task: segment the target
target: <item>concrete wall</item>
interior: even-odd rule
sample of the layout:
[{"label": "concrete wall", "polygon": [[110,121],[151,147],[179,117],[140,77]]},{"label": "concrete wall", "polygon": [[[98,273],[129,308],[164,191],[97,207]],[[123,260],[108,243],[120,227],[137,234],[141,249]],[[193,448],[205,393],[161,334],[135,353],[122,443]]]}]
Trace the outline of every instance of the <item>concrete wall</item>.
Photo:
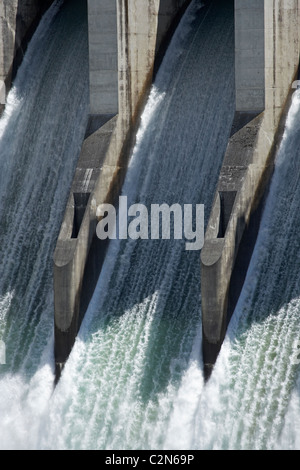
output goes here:
[{"label": "concrete wall", "polygon": [[[140,116],[148,95],[152,81],[155,59],[173,24],[191,0],[88,0],[90,51],[90,117],[85,140],[83,144],[57,244],[54,256],[55,344],[56,377],[59,378],[61,370],[71,350],[75,337],[99,276],[107,244],[96,238],[97,208],[101,203],[111,203],[116,204],[126,172],[129,157],[133,147]],[[74,230],[76,216],[80,211],[82,215],[79,226]],[[78,201],[83,201],[83,210],[78,205]]]},{"label": "concrete wall", "polygon": [[236,110],[243,112],[260,112],[264,109],[265,101],[265,78],[264,74],[265,68],[265,47],[264,42],[265,38],[264,11],[264,0],[235,0],[235,29],[236,85]]},{"label": "concrete wall", "polygon": [[90,84],[90,115],[113,115],[118,113],[118,49],[117,26],[117,2],[110,0],[88,0],[89,47],[89,62]]},{"label": "concrete wall", "polygon": [[[252,120],[253,110],[250,99],[249,109],[243,107],[243,113],[247,115],[249,122],[242,126],[238,124],[229,142],[220,175],[213,206],[206,233],[204,246],[201,255],[202,324],[203,328],[203,355],[206,377],[208,377],[219,352],[234,305],[230,304],[232,291],[235,286],[231,284],[236,266],[239,260],[242,246],[241,241],[248,227],[256,216],[272,174],[275,156],[281,141],[286,116],[293,91],[292,84],[297,76],[300,47],[300,6],[298,0],[264,0],[264,74],[265,90],[264,111]],[[224,210],[220,202],[221,192],[234,193],[234,204],[229,208],[230,214],[225,232],[221,233],[219,229]],[[253,11],[243,10],[251,20],[257,15],[257,24],[260,24],[261,10],[257,8],[258,1],[253,1]],[[248,36],[254,40],[251,50],[257,48],[257,56],[262,48],[256,45],[255,36]],[[236,122],[240,119],[242,113],[236,112]],[[241,63],[237,55],[238,68]]]},{"label": "concrete wall", "polygon": [[5,97],[11,86],[11,82],[22,59],[28,43],[31,38],[41,16],[54,0],[45,0],[42,2],[38,0],[1,0],[0,5],[0,104],[5,104]]},{"label": "concrete wall", "polygon": [[[111,117],[119,112],[119,95],[125,75],[129,76],[127,81],[130,87],[127,91],[132,98],[131,106],[134,110],[147,81],[152,73],[155,55],[158,51],[174,19],[181,11],[182,7],[186,4],[186,0],[166,0],[136,1],[88,0],[89,42],[90,82],[90,115],[107,115]],[[158,31],[155,35],[151,34],[154,30]]]}]

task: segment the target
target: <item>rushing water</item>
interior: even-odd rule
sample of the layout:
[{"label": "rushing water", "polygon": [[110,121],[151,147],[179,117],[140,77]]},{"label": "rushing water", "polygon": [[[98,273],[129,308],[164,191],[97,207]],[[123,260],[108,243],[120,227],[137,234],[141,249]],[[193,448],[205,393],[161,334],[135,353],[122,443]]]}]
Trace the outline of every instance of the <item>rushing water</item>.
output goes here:
[{"label": "rushing water", "polygon": [[277,157],[275,170],[262,221],[258,238],[243,290],[209,385],[201,397],[197,412],[197,422],[195,429],[194,445],[198,448],[260,449],[299,449],[299,418],[300,414],[299,401],[300,303],[300,246],[299,229],[300,219],[299,206],[300,188],[299,184],[300,164],[300,90],[294,94],[291,108],[288,117],[283,141]]},{"label": "rushing water", "polygon": [[[0,365],[0,448],[27,447],[35,415],[40,413],[39,403],[51,394],[53,335],[53,310],[52,257],[82,140],[84,136],[88,107],[88,66],[87,15],[82,1],[74,0],[60,10],[60,3],[55,3],[45,15],[28,49],[12,90],[9,95],[5,113],[0,122],[0,209],[1,231],[0,257],[1,263],[0,292],[0,339],[6,343],[6,365]],[[39,391],[32,385],[31,381],[43,383]],[[49,370],[45,377],[45,368]]]},{"label": "rushing water", "polygon": [[[160,448],[165,445],[168,425],[181,381],[191,361],[195,360],[198,371],[198,383],[194,385],[197,392],[203,386],[200,360],[201,350],[199,333],[201,329],[200,294],[200,263],[199,252],[186,252],[183,240],[126,240],[111,242],[103,271],[77,341],[52,400],[52,407],[45,427],[48,431],[41,439],[41,446],[61,448],[135,449],[140,448]],[[157,77],[145,112],[123,191],[127,195],[129,204],[141,202],[147,206],[153,203],[202,203],[209,209],[229,134],[234,112],[234,76],[233,17],[232,4],[220,3],[206,14],[195,1],[189,10],[176,35]],[[217,77],[216,83],[212,84],[212,77]]]},{"label": "rushing water", "polygon": [[[112,242],[98,286],[73,351],[57,388],[52,396],[53,367],[51,315],[53,311],[51,274],[51,254],[60,219],[57,204],[63,207],[66,184],[74,165],[74,148],[55,148],[68,133],[62,122],[70,124],[74,147],[83,135],[77,130],[83,118],[76,113],[85,78],[77,75],[79,43],[66,32],[61,44],[52,42],[59,37],[55,24],[61,16],[56,15],[54,21],[45,20],[32,43],[26,62],[19,74],[15,89],[25,89],[19,106],[31,106],[32,112],[26,111],[26,120],[13,101],[11,108],[11,122],[6,123],[0,147],[6,138],[15,155],[24,148],[24,161],[10,159],[5,175],[7,186],[3,188],[3,195],[9,194],[8,187],[20,185],[14,195],[17,202],[7,201],[2,204],[7,220],[8,241],[2,248],[7,260],[4,265],[9,277],[3,289],[1,316],[7,350],[7,367],[1,378],[1,447],[8,448],[151,448],[164,446],[175,399],[190,364],[197,370],[196,397],[202,386],[200,355],[200,279],[199,252],[186,252],[184,240],[134,240]],[[144,114],[123,192],[131,202],[156,203],[205,204],[207,218],[231,126],[234,109],[234,36],[232,2],[218,2],[218,7],[212,6],[207,14],[195,0],[186,14],[164,60]],[[16,134],[14,120],[23,119],[18,125],[21,130],[27,126],[21,144],[11,138]],[[35,87],[30,96],[25,71],[33,76]],[[75,100],[70,91],[70,83],[75,77],[79,90]],[[54,67],[62,61],[59,78],[54,77]],[[42,58],[36,57],[38,51],[42,54],[47,72],[42,76]],[[20,232],[18,242],[10,223],[14,223]],[[40,40],[51,42],[53,57],[45,44]],[[9,173],[19,180],[8,184]],[[189,425],[188,404],[186,407],[186,429]],[[48,107],[38,114],[40,102]],[[52,123],[54,127],[52,143],[49,136]],[[84,38],[78,26],[77,32],[84,44]],[[39,248],[46,244],[46,253]],[[62,167],[67,174],[64,180]]]},{"label": "rushing water", "polygon": [[[299,350],[299,214],[300,90],[295,93],[252,261],[242,293],[209,383],[204,388],[201,357],[200,253],[185,251],[185,240],[133,240],[111,241],[99,282],[74,347],[59,383],[54,391],[52,256],[85,128],[87,112],[88,53],[85,2],[73,0],[61,8],[57,3],[47,12],[31,43],[10,95],[5,113],[0,122],[0,208],[1,224],[0,337],[6,344],[6,365],[0,365],[0,449],[55,449],[229,449],[300,448],[300,392],[298,356]],[[233,2],[216,0],[207,11],[194,0],[181,21],[157,76],[144,112],[123,190],[130,203],[204,204],[207,220],[230,130],[234,111],[234,33]]]}]

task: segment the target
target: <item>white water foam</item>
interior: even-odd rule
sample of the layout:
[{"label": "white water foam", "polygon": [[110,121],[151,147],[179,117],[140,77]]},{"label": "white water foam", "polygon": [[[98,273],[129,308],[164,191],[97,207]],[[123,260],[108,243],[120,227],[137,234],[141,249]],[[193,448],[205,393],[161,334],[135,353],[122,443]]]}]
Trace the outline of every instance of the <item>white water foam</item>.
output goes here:
[{"label": "white water foam", "polygon": [[32,448],[37,446],[43,414],[47,408],[53,389],[53,308],[52,257],[76,163],[85,131],[88,108],[88,94],[86,85],[88,78],[87,54],[88,50],[86,14],[81,6],[82,2],[76,0],[63,7],[61,2],[55,2],[45,14],[29,46],[8,98],[4,114],[0,122],[0,201],[1,235],[0,257],[1,261],[0,296],[0,338],[6,345],[6,364],[0,365],[0,449]]},{"label": "white water foam", "polygon": [[299,444],[297,433],[299,429],[299,366],[295,363],[299,352],[300,303],[299,250],[299,195],[300,111],[300,91],[294,93],[292,105],[288,116],[284,138],[276,162],[276,166],[256,245],[243,290],[230,325],[215,368],[210,381],[200,401],[197,413],[197,425],[193,444],[198,448],[229,449],[257,449],[296,448]]},{"label": "white water foam", "polygon": [[[0,388],[2,397],[0,428],[3,448],[54,449],[85,449],[188,448],[194,436],[197,405],[201,400],[203,384],[201,359],[200,310],[200,270],[199,253],[187,253],[181,241],[112,241],[98,285],[75,345],[57,388],[52,394],[53,364],[51,255],[64,206],[62,192],[67,195],[77,147],[80,143],[83,130],[81,112],[77,113],[85,86],[64,55],[57,57],[59,46],[51,42],[57,34],[52,33],[50,50],[35,38],[33,44],[45,55],[45,50],[54,52],[53,58],[46,57],[45,62],[50,78],[43,92],[43,77],[36,77],[33,95],[39,99],[32,107],[34,111],[40,102],[51,103],[43,109],[44,123],[40,114],[29,119],[29,109],[18,126],[25,134],[21,143],[15,144],[17,151],[26,144],[17,165],[15,160],[7,159],[6,177],[10,174],[12,180],[5,187],[18,187],[16,201],[7,199],[1,203],[0,209],[6,207],[7,242],[3,246],[6,276],[0,296],[6,304],[4,336],[8,346],[8,365],[0,379]],[[204,203],[208,216],[234,113],[234,37],[233,10],[221,2],[220,8],[211,8],[206,15],[200,11],[201,2],[194,1],[182,21],[158,75],[142,120],[142,124],[123,191],[133,202],[154,203]],[[29,106],[33,98],[17,95],[9,113],[12,119],[7,127],[9,148],[16,133],[11,123],[20,115],[22,106]],[[78,57],[79,40],[66,33],[69,53],[84,72]],[[43,137],[34,160],[30,160],[37,136]],[[77,102],[70,90],[71,77],[76,77]],[[57,139],[49,145],[49,128],[57,130]],[[61,131],[68,135],[63,149],[55,147],[63,138]],[[55,149],[45,160],[46,168],[40,162],[53,144]],[[57,84],[54,71],[59,65],[62,80]],[[37,75],[41,69],[39,64],[35,67],[29,63]],[[65,132],[68,121],[71,125],[70,135]],[[21,77],[20,84],[26,88],[26,79]],[[10,193],[3,189],[4,199]],[[17,114],[13,106],[20,106]],[[76,45],[76,55],[71,47]],[[61,102],[63,109],[56,109]],[[13,407],[10,397],[14,394]]]},{"label": "white water foam", "polygon": [[[112,240],[96,290],[75,345],[51,401],[51,408],[42,441],[43,448],[100,449],[123,449],[187,447],[193,433],[194,412],[203,386],[201,355],[200,318],[200,272],[199,253],[186,253],[182,241],[146,240]],[[234,42],[233,11],[225,6],[202,15],[198,2],[194,2],[179,27],[180,47],[175,55],[172,44],[158,75],[145,110],[123,192],[129,198],[128,203],[204,203],[208,214],[229,134],[234,112]],[[178,433],[180,417],[183,412],[183,429]],[[212,88],[211,76],[219,77]]]}]

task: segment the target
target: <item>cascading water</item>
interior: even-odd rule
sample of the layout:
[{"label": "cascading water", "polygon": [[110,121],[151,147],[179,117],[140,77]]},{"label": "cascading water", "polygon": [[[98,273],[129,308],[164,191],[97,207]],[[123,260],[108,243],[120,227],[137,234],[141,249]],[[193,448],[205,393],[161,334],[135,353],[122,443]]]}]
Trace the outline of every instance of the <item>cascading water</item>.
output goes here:
[{"label": "cascading water", "polygon": [[[6,201],[7,227],[10,213],[21,236],[14,244],[18,253],[12,252],[12,236],[6,244],[7,264],[19,267],[6,269],[10,276],[3,289],[1,316],[7,350],[8,363],[1,377],[1,447],[8,448],[144,448],[164,446],[174,400],[190,363],[197,371],[197,389],[201,391],[202,379],[200,359],[200,305],[199,252],[186,252],[184,240],[148,240],[112,242],[96,291],[75,346],[61,379],[51,398],[53,378],[51,349],[53,345],[51,318],[53,313],[51,271],[51,255],[63,200],[62,194],[74,166],[74,147],[56,150],[68,131],[59,122],[69,122],[74,134],[64,140],[68,144],[77,136],[76,147],[82,136],[78,130],[83,119],[74,112],[79,105],[70,91],[70,80],[81,84],[74,64],[66,66],[66,58],[58,59],[55,53],[63,54],[61,45],[56,44],[51,68],[45,51],[49,49],[41,40],[52,41],[58,37],[45,20],[34,39],[15,86],[26,89],[22,69],[34,76],[34,93],[11,106],[11,121],[4,125],[2,143],[7,132],[8,147],[20,149],[21,145],[11,138],[16,132],[12,122],[22,117],[21,111],[15,112],[16,105],[30,106],[33,111],[33,125],[28,111],[19,128],[25,126],[34,133],[24,132],[25,163],[8,160],[10,164],[5,173],[7,182],[9,172],[16,178],[17,168],[21,168],[17,203]],[[145,111],[124,189],[129,202],[205,204],[207,218],[234,113],[234,35],[232,2],[219,2],[207,12],[199,8],[199,2],[194,1],[183,19],[158,75]],[[78,55],[79,40],[65,38],[71,62],[72,46],[76,44],[76,64],[82,69]],[[44,63],[52,77],[48,82],[40,75],[42,59],[35,58],[37,51],[44,54]],[[54,125],[57,134],[53,144],[49,143],[50,124]],[[61,78],[55,79],[54,72],[57,63],[62,62]],[[49,105],[52,111],[47,108],[37,117],[40,102]],[[50,91],[47,99],[39,94],[49,87]],[[41,141],[35,154],[32,149],[40,137]],[[62,176],[62,154],[66,176]],[[30,199],[35,194],[38,198],[29,205]],[[47,157],[47,147],[55,149]],[[9,194],[9,183],[2,194]],[[35,208],[34,222],[29,218]],[[189,416],[186,412],[186,428],[189,424]],[[30,261],[31,268],[21,268]],[[46,192],[47,183],[53,191]],[[34,252],[27,251],[32,243]],[[48,250],[39,251],[45,244]],[[42,162],[46,167],[44,178]]]},{"label": "cascading water", "polygon": [[[162,448],[166,443],[168,425],[181,382],[190,371],[189,364],[197,375],[195,401],[203,383],[200,360],[201,355],[200,268],[200,252],[185,252],[185,240],[124,240],[111,242],[99,282],[75,345],[51,401],[48,415],[45,419],[39,445],[44,448],[101,449],[125,449]],[[199,9],[199,2],[194,2],[181,23],[161,67],[144,113],[123,191],[128,198],[128,204],[141,203],[149,207],[153,203],[205,204],[207,218],[234,115],[234,41],[233,2],[215,2],[208,11]],[[190,415],[186,404],[182,439],[189,440]],[[174,418],[170,426],[177,427]]]},{"label": "cascading water", "polygon": [[[207,386],[203,387],[201,356],[200,266],[199,253],[185,251],[185,240],[135,240],[111,241],[99,282],[72,353],[57,387],[53,394],[53,338],[52,255],[85,128],[87,111],[88,54],[86,12],[82,10],[84,2],[73,0],[61,8],[58,3],[48,11],[31,43],[9,99],[5,114],[0,122],[0,203],[1,225],[0,336],[6,343],[6,365],[0,365],[0,448],[98,449],[299,448],[300,404],[297,356],[299,349],[298,210],[299,90],[295,95],[256,247],[244,288],[214,371]],[[180,24],[158,74],[145,110],[123,191],[130,203],[204,204],[207,219],[234,113],[234,43],[233,6],[231,2],[217,1],[206,11],[194,0]]]},{"label": "cascading water", "polygon": [[0,365],[0,448],[30,447],[30,434],[34,435],[33,418],[40,413],[43,400],[47,401],[51,393],[53,378],[52,365],[53,337],[53,308],[52,257],[76,163],[84,135],[88,110],[88,64],[87,15],[82,1],[73,0],[61,8],[61,2],[56,2],[44,16],[30,44],[12,90],[9,95],[5,113],[0,122],[0,209],[1,231],[0,257],[1,261],[0,296],[0,337],[6,346],[6,365]]},{"label": "cascading water", "polygon": [[294,94],[291,108],[288,117],[283,141],[276,160],[275,170],[256,245],[243,290],[210,382],[201,397],[198,408],[193,445],[197,448],[232,449],[299,449],[300,399],[299,377],[300,327],[300,278],[299,274],[300,256],[299,228],[300,224],[299,204],[300,190],[299,182],[300,166],[300,90]]}]

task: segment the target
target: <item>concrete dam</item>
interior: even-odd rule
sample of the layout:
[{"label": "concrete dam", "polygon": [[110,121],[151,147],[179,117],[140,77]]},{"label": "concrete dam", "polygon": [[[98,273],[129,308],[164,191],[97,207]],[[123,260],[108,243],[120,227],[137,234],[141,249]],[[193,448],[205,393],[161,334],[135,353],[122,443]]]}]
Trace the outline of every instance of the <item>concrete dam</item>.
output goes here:
[{"label": "concrete dam", "polygon": [[[170,27],[161,47],[155,45],[154,62],[137,111],[119,156],[115,154],[124,80],[131,80],[131,90],[142,83],[134,78],[140,59],[128,46],[117,40],[117,75],[114,66],[115,34],[103,37],[114,25],[115,12],[105,22],[101,36],[90,41],[91,25],[98,22],[95,9],[89,19],[88,1],[54,1],[46,11],[27,14],[35,24],[21,46],[20,61],[15,59],[15,45],[6,50],[6,71],[18,68],[12,80],[3,79],[5,108],[0,121],[0,218],[1,222],[0,331],[0,449],[299,449],[300,397],[299,359],[300,303],[299,208],[300,140],[300,92],[298,85],[298,12],[294,2],[251,2],[248,11],[238,11],[246,2],[215,1],[205,4],[194,0],[164,19],[165,4],[156,2],[151,19],[158,29],[166,19]],[[129,206],[204,204],[206,234],[203,249],[186,251],[184,239],[110,239],[106,246],[95,235],[93,217],[98,221],[103,200],[116,202],[125,195]],[[35,2],[4,2],[0,32],[9,31],[14,42],[14,23],[29,25],[20,13]],[[116,3],[118,35],[131,24],[126,40],[144,41],[134,28],[134,2],[124,2],[124,22],[119,22],[120,3]],[[69,265],[83,237],[87,212],[91,217],[89,252]],[[96,77],[93,87],[100,94],[106,86],[112,91],[103,108],[91,110],[91,82]],[[72,310],[57,318],[55,335],[53,319],[64,305],[72,307],[77,317],[67,330]],[[108,178],[102,199],[95,192],[106,171]],[[134,65],[123,75],[122,50]],[[111,51],[108,57],[97,47],[100,41]],[[82,283],[75,268],[84,265]],[[94,49],[101,55],[89,63]],[[145,65],[140,66],[145,78],[148,70]],[[118,94],[114,94],[117,76]]]},{"label": "concrete dam", "polygon": [[[85,5],[88,23],[89,77],[87,84],[89,95],[89,109],[84,139],[76,168],[54,254],[53,272],[55,320],[55,359],[57,380],[68,358],[98,280],[108,244],[96,237],[97,208],[106,203],[117,205],[126,174],[141,116],[148,98],[153,80],[174,31],[190,2],[185,0],[116,0],[81,0]],[[209,377],[218,355],[233,311],[241,290],[258,229],[261,209],[273,170],[275,157],[280,144],[298,70],[300,46],[298,0],[269,0],[212,0],[205,3],[199,11],[203,21],[212,9],[229,9],[234,17],[235,105],[230,134],[208,218],[204,246],[201,252],[201,291],[203,339],[202,347],[205,376]],[[0,7],[1,29],[0,72],[1,102],[3,106],[27,45],[45,10],[52,2],[44,2],[42,9],[37,1],[4,1]]]}]

